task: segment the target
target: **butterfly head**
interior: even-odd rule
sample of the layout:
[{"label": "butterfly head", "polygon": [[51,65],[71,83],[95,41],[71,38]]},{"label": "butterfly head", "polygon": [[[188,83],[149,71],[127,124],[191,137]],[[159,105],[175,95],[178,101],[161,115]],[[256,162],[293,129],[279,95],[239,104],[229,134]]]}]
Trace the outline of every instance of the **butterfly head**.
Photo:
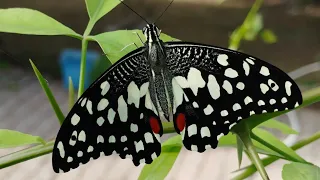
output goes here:
[{"label": "butterfly head", "polygon": [[147,42],[155,42],[160,41],[160,35],[161,31],[156,25],[152,24],[147,24],[146,27],[144,27],[142,31],[145,36],[147,40]]}]

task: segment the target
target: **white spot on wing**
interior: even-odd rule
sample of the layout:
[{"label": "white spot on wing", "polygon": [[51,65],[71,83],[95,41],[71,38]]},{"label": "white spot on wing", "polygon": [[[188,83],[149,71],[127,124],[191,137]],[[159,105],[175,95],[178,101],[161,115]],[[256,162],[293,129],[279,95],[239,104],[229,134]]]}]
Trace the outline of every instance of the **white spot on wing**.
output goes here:
[{"label": "white spot on wing", "polygon": [[59,141],[57,145],[57,147],[59,151],[60,157],[63,158],[65,157],[65,152],[63,143],[60,141]]},{"label": "white spot on wing", "polygon": [[228,111],[226,110],[222,110],[220,114],[221,114],[222,117],[224,117],[228,115]]},{"label": "white spot on wing", "polygon": [[111,107],[108,111],[108,116],[107,117],[110,124],[113,124],[116,112],[115,114],[115,112]]},{"label": "white spot on wing", "polygon": [[154,143],[153,137],[151,133],[150,132],[146,132],[144,135],[144,136],[146,143]]},{"label": "white spot on wing", "polygon": [[99,117],[97,120],[97,124],[100,126],[102,126],[105,121],[106,120],[102,117]]},{"label": "white spot on wing", "polygon": [[190,137],[197,134],[197,126],[195,124],[191,124],[193,125],[188,126],[188,136]]},{"label": "white spot on wing", "polygon": [[211,105],[209,103],[206,108],[204,110],[205,115],[210,115],[213,111],[213,109]]},{"label": "white spot on wing", "polygon": [[273,91],[277,91],[279,88],[279,86],[271,79],[268,80],[268,84],[272,89]]},{"label": "white spot on wing", "polygon": [[225,80],[223,83],[222,87],[226,90],[228,94],[232,94],[233,93],[233,89],[231,83],[229,81]]},{"label": "white spot on wing", "polygon": [[146,96],[147,90],[148,92],[149,82],[145,82],[147,83],[142,84],[140,88],[140,97],[143,97],[145,94]]},{"label": "white spot on wing", "polygon": [[189,84],[186,78],[182,76],[177,76],[174,78],[180,86],[182,88],[188,88],[189,86]]},{"label": "white spot on wing", "polygon": [[251,98],[252,97],[247,96],[244,100],[244,102],[246,105],[252,102],[253,102]]},{"label": "white spot on wing", "polygon": [[276,103],[276,100],[274,99],[270,99],[269,103],[272,105]]},{"label": "white spot on wing", "polygon": [[102,143],[104,143],[104,137],[102,135],[98,135],[97,138],[97,144]]},{"label": "white spot on wing", "polygon": [[260,89],[263,94],[266,94],[269,90],[269,86],[265,85],[267,84],[261,83],[260,85]]},{"label": "white spot on wing", "polygon": [[127,104],[124,99],[122,95],[118,98],[118,109],[117,109],[120,119],[120,121],[125,122],[127,121],[128,116],[127,112],[128,114],[127,109],[128,109]]},{"label": "white spot on wing", "polygon": [[198,149],[197,145],[191,145],[191,151],[198,151]]},{"label": "white spot on wing", "polygon": [[88,98],[86,106],[87,110],[89,113],[90,114],[92,115],[93,114],[92,107],[92,103]]},{"label": "white spot on wing", "polygon": [[89,146],[87,150],[88,153],[93,152],[94,149],[93,146]]},{"label": "white spot on wing", "polygon": [[241,109],[241,107],[239,103],[235,103],[233,106],[233,111],[236,111]]},{"label": "white spot on wing", "polygon": [[73,158],[69,156],[67,159],[68,164],[69,163],[73,161]]},{"label": "white spot on wing", "polygon": [[199,108],[199,106],[197,102],[193,102],[192,104],[194,108]]},{"label": "white spot on wing", "polygon": [[79,101],[81,101],[81,105],[83,108],[86,103],[87,99],[87,98],[85,98]]},{"label": "white spot on wing", "polygon": [[132,81],[128,86],[127,90],[128,96],[128,97],[127,101],[129,105],[133,103],[134,103],[136,108],[139,108],[140,92],[139,88],[138,87],[134,81]]},{"label": "white spot on wing", "polygon": [[126,137],[125,135],[121,136],[121,140],[120,138],[121,142],[126,142],[127,140],[127,136]]},{"label": "white spot on wing", "polygon": [[228,64],[228,60],[227,62],[228,56],[225,54],[219,54],[217,58],[217,62],[221,65],[223,66],[227,66]]},{"label": "white spot on wing", "polygon": [[218,140],[223,136],[225,135],[222,133],[217,136],[217,140]]},{"label": "white spot on wing", "polygon": [[270,74],[269,69],[267,67],[263,66],[262,66],[260,70],[260,74],[261,74],[265,76],[269,76]]},{"label": "white spot on wing", "polygon": [[206,126],[204,127],[202,127],[200,133],[202,138],[206,137],[210,137],[211,135],[209,128]]},{"label": "white spot on wing", "polygon": [[82,130],[79,134],[78,137],[78,141],[80,141],[85,142],[86,140],[86,136],[85,131]]},{"label": "white spot on wing", "polygon": [[109,136],[108,142],[111,143],[115,143],[116,141],[116,140],[115,136],[111,135],[112,136]]},{"label": "white spot on wing", "polygon": [[239,90],[243,90],[245,87],[244,83],[240,82],[238,82],[236,86]]},{"label": "white spot on wing", "polygon": [[105,110],[104,109],[109,105],[109,101],[107,99],[103,98],[103,100],[102,98],[98,104],[97,109],[99,111]]},{"label": "white spot on wing", "polygon": [[284,104],[288,102],[286,97],[283,97],[281,100],[282,103]]},{"label": "white spot on wing", "polygon": [[172,86],[174,98],[173,107],[173,113],[177,112],[176,111],[176,108],[181,105],[183,101],[183,97],[184,93],[182,89],[177,82],[176,79],[172,79]]},{"label": "white spot on wing", "polygon": [[246,58],[246,61],[251,64],[254,65],[254,63],[250,58]]},{"label": "white spot on wing", "polygon": [[137,125],[132,123],[130,126],[130,130],[135,133],[138,131],[138,126]]},{"label": "white spot on wing", "polygon": [[[73,131],[73,132],[70,138],[69,143],[72,147],[73,146],[76,144],[76,141],[78,135],[77,131]],[[73,136],[74,138],[75,140],[73,140]]]},{"label": "white spot on wing", "polygon": [[216,79],[213,75],[209,75],[208,77],[208,81],[207,86],[210,94],[213,99],[218,99],[220,96],[220,87]]},{"label": "white spot on wing", "polygon": [[227,77],[232,78],[236,78],[238,75],[237,71],[235,71],[235,70],[231,68],[227,68],[225,71],[224,75]]},{"label": "white spot on wing", "polygon": [[102,96],[106,95],[106,94],[110,88],[110,83],[109,85],[108,81],[103,81],[105,82],[101,83],[100,88],[102,89],[101,94]]},{"label": "white spot on wing", "polygon": [[258,106],[262,106],[266,104],[265,103],[263,100],[259,100],[258,102]]},{"label": "white spot on wing", "polygon": [[245,75],[248,76],[249,74],[250,68],[247,62],[244,61],[243,64],[243,68],[245,72]]},{"label": "white spot on wing", "polygon": [[285,84],[285,89],[288,96],[291,96],[291,89],[292,83],[290,81],[286,81]]},{"label": "white spot on wing", "polygon": [[193,92],[195,96],[196,95],[197,97],[198,90],[199,88],[203,88],[205,86],[205,82],[203,78],[202,77],[201,73],[198,69],[191,67],[188,73],[188,83],[190,87],[190,88]]},{"label": "white spot on wing", "polygon": [[144,146],[142,141],[141,140],[138,142],[133,143],[135,144],[136,151],[137,153],[142,150],[144,150]]},{"label": "white spot on wing", "polygon": [[79,123],[80,119],[80,117],[75,113],[71,118],[71,124],[75,126]]}]

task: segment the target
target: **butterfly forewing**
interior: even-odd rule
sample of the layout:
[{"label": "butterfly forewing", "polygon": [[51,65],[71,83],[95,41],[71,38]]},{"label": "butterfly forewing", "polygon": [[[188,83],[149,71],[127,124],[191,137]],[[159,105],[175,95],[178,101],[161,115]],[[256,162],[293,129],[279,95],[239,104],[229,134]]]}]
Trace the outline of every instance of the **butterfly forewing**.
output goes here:
[{"label": "butterfly forewing", "polygon": [[67,116],[57,136],[53,151],[53,168],[55,172],[66,172],[79,166],[80,163],[85,165],[91,158],[96,159],[102,155],[110,155],[116,152],[122,158],[132,158],[133,164],[138,165],[141,163],[151,163],[153,159],[160,155],[161,148],[160,141],[160,137],[162,134],[162,127],[155,110],[152,105],[148,88],[149,83],[147,73],[148,66],[146,64],[145,48],[140,48],[122,58],[91,85],[78,100]]},{"label": "butterfly forewing", "polygon": [[185,147],[190,150],[202,152],[206,149],[216,147],[221,136],[228,134],[231,128],[242,119],[248,118],[252,115],[292,109],[301,104],[302,100],[301,92],[295,82],[284,72],[268,63],[245,54],[225,49],[197,44],[180,42],[170,42],[165,45],[168,58],[167,61],[168,66],[175,77],[172,82],[173,86],[175,99],[174,112],[174,124],[177,132],[182,134]]}]

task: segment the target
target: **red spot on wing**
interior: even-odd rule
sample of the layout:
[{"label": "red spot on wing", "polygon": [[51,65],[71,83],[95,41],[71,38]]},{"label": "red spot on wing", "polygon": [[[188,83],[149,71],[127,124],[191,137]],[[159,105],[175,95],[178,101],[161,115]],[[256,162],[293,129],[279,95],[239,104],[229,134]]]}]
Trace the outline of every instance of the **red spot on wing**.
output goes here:
[{"label": "red spot on wing", "polygon": [[184,114],[183,113],[179,113],[177,116],[176,121],[176,125],[180,132],[185,128],[186,120],[186,118]]},{"label": "red spot on wing", "polygon": [[159,134],[160,130],[160,125],[158,119],[152,116],[151,116],[149,120],[150,125],[152,130],[154,133]]}]

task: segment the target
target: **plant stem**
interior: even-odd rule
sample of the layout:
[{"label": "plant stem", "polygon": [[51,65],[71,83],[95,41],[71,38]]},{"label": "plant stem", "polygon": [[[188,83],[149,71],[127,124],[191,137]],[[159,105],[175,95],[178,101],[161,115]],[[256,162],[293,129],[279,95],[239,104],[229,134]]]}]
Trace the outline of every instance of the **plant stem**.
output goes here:
[{"label": "plant stem", "polygon": [[39,157],[43,155],[51,153],[53,148],[54,142],[55,141],[50,141],[43,145],[39,145],[32,147],[19,151],[13,153],[2,157],[0,159],[0,169],[8,167],[19,163],[22,162]]},{"label": "plant stem", "polygon": [[88,40],[87,38],[90,34],[94,26],[95,22],[95,21],[90,20],[87,26],[83,35],[82,43],[81,48],[81,61],[80,68],[79,83],[78,94],[78,98],[83,94],[84,90],[85,77],[86,63],[86,57],[88,44]]},{"label": "plant stem", "polygon": [[68,93],[69,99],[69,109],[70,111],[73,106],[75,101],[74,90],[73,82],[70,76],[69,79],[69,95]]},{"label": "plant stem", "polygon": [[[319,139],[320,139],[320,131],[307,138],[299,141],[291,147],[293,150],[297,150]],[[240,174],[238,175],[234,178],[233,179],[237,180],[241,180],[247,178],[252,175],[256,172],[256,168],[253,164],[245,168],[246,170]],[[269,157],[262,159],[262,162],[265,167],[280,159],[280,158],[272,156],[273,157]]]},{"label": "plant stem", "polygon": [[259,172],[263,180],[269,180],[269,178],[261,160],[257,152],[256,151],[251,139],[250,134],[250,130],[245,122],[241,125],[241,127],[237,127],[235,130],[235,132],[240,138],[246,148],[246,149],[251,160]]},{"label": "plant stem", "polygon": [[78,94],[78,98],[83,94],[84,90],[85,77],[86,61],[86,57],[88,42],[86,38],[85,37],[82,41],[81,54],[81,61],[80,68],[79,85]]}]

